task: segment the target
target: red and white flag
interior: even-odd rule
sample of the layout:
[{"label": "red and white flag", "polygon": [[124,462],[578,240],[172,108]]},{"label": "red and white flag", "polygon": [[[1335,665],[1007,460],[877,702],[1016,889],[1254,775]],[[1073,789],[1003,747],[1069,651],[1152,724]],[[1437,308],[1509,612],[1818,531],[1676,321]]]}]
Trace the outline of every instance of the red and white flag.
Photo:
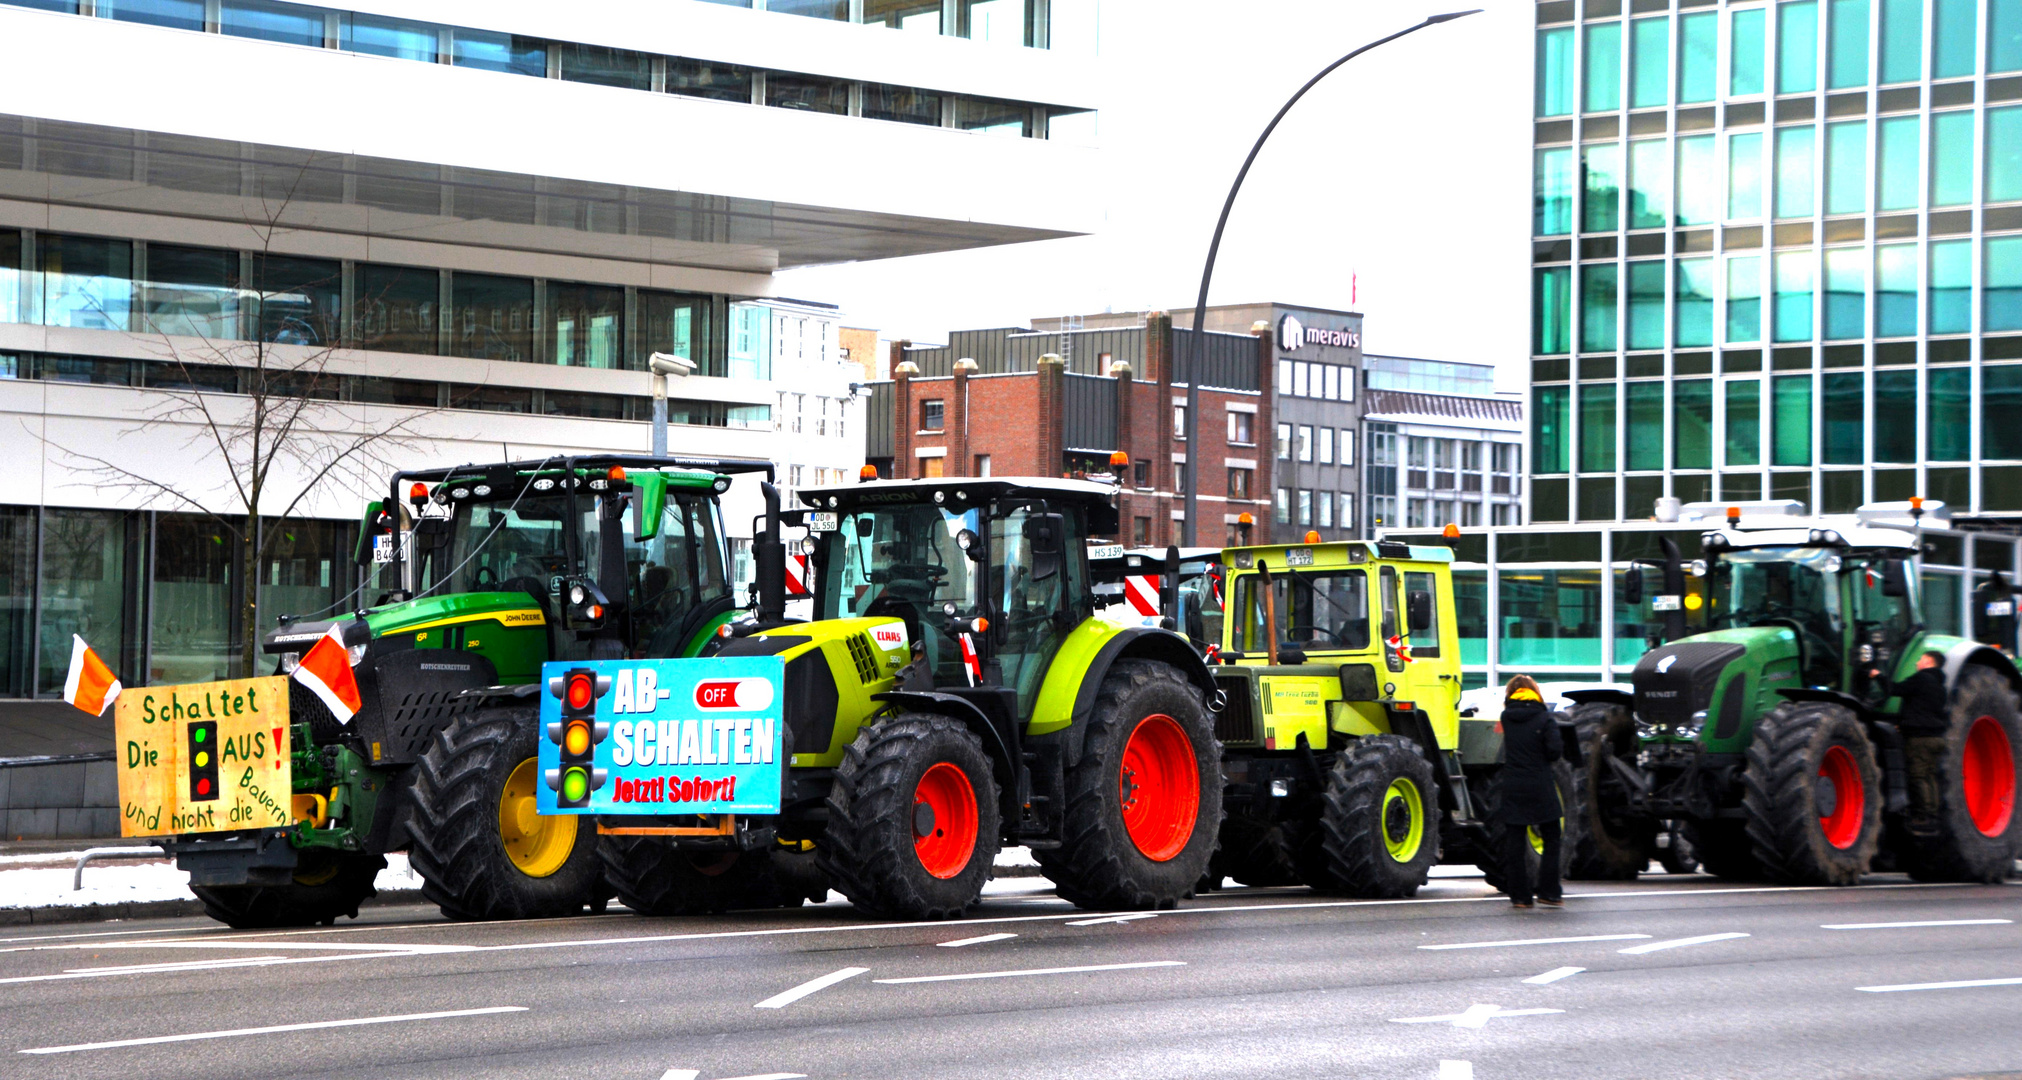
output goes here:
[{"label": "red and white flag", "polygon": [[1410,653],[1410,647],[1408,641],[1398,635],[1393,635],[1387,640],[1387,644],[1402,663],[1409,664],[1413,659]]},{"label": "red and white flag", "polygon": [[79,636],[73,634],[73,651],[64,690],[64,700],[83,711],[97,717],[114,703],[122,690],[122,685],[109,667]]},{"label": "red and white flag", "polygon": [[1154,616],[1160,614],[1160,578],[1155,575],[1130,575],[1125,577],[1125,592],[1127,600],[1133,609],[1142,616]]},{"label": "red and white flag", "polygon": [[318,696],[341,724],[347,724],[362,706],[359,688],[352,667],[348,649],[342,638],[342,624],[333,624],[328,632],[313,645],[303,657],[291,676]]},{"label": "red and white flag", "polygon": [[784,593],[790,597],[800,597],[810,595],[811,591],[809,583],[809,556],[805,554],[788,554],[784,562],[785,584]]},{"label": "red and white flag", "polygon": [[970,686],[975,686],[981,683],[982,673],[980,658],[975,648],[972,634],[964,632],[959,635],[960,651],[963,665]]}]

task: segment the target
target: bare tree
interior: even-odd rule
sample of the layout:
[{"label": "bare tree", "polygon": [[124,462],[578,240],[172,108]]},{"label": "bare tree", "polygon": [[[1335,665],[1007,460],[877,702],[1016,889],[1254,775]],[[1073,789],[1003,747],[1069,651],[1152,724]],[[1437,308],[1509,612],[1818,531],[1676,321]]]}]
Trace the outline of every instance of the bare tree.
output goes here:
[{"label": "bare tree", "polygon": [[[332,482],[349,491],[368,491],[396,467],[389,454],[409,451],[416,444],[416,423],[436,409],[409,409],[369,422],[359,402],[344,401],[344,377],[331,366],[341,346],[339,302],[318,304],[316,297],[342,296],[335,277],[305,279],[310,262],[274,253],[275,240],[291,231],[286,219],[316,155],[309,155],[279,193],[263,189],[245,201],[251,272],[233,288],[149,287],[135,299],[134,331],[160,359],[146,363],[147,377],[139,381],[153,392],[142,419],[127,435],[167,425],[189,428],[185,457],[141,465],[73,447],[56,446],[103,487],[139,494],[148,505],[178,508],[214,519],[230,535],[243,588],[239,675],[255,672],[259,649],[261,569],[308,498]],[[191,477],[223,473],[225,479],[206,490],[194,489]]]}]

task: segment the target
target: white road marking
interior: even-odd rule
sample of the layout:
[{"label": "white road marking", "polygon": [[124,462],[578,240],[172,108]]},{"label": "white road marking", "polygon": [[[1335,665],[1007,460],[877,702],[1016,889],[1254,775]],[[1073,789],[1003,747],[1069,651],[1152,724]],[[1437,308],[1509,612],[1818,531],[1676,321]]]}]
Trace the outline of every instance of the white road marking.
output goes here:
[{"label": "white road marking", "polygon": [[685,1069],[668,1069],[662,1075],[660,1080],[697,1080],[700,1074],[699,1070]]},{"label": "white road marking", "polygon": [[1440,1060],[1438,1080],[1473,1080],[1473,1068],[1470,1061],[1458,1060]]},{"label": "white road marking", "polygon": [[1186,962],[1176,961],[1155,961],[1114,964],[985,972],[948,975],[922,976],[873,980],[877,983],[891,985],[1046,975],[1183,966]]},{"label": "white road marking", "polygon": [[1885,985],[1857,987],[1859,991],[1875,993],[1970,988],[2022,985],[2022,978],[2003,978],[1997,979],[1970,980],[1932,983]]},{"label": "white road marking", "polygon": [[285,963],[287,958],[279,956],[256,956],[208,960],[136,965],[111,965],[91,968],[67,969],[68,974],[123,974],[169,972],[184,972]]},{"label": "white road marking", "polygon": [[52,1054],[148,1045],[369,1025],[466,1017],[528,1011],[526,1007],[500,1006],[472,1009],[326,1021],[216,1031],[27,1049],[19,1052],[27,1054]]},{"label": "white road marking", "polygon": [[1621,954],[1638,955],[1671,949],[1749,937],[1749,934],[1740,932],[1728,932],[1680,939],[1653,942],[1618,950]]},{"label": "white road marking", "polygon": [[1079,927],[1107,924],[1116,924],[1157,917],[1157,913],[1148,912],[1084,919],[1067,922],[1063,925]]},{"label": "white road marking", "polygon": [[1822,928],[1832,930],[1856,930],[1933,927],[2012,924],[2013,920],[2002,918],[1983,919],[1909,921],[1895,922],[1840,924],[1822,924]]},{"label": "white road marking", "polygon": [[275,957],[256,964],[235,963],[230,960],[183,962],[187,965],[121,965],[97,968],[71,969],[61,974],[54,974],[0,978],[0,985],[61,981],[88,978],[202,970],[209,967],[272,966],[349,960],[376,959],[413,955],[401,953],[372,952],[290,957]]},{"label": "white road marking", "polygon": [[961,947],[998,941],[1012,939],[1019,936],[1015,933],[1001,932],[937,943],[939,947]]},{"label": "white road marking", "polygon": [[1486,1026],[1487,1021],[1493,1018],[1553,1014],[1565,1012],[1560,1009],[1541,1008],[1508,1010],[1492,1004],[1472,1004],[1462,1013],[1438,1016],[1403,1018],[1393,1018],[1390,1022],[1408,1024],[1446,1023],[1457,1027],[1478,1029]]},{"label": "white road marking", "polygon": [[846,967],[809,981],[755,1004],[755,1008],[772,1009],[782,1008],[805,997],[868,971],[870,969],[859,967]]},{"label": "white road marking", "polygon": [[1602,935],[1504,940],[1428,945],[1423,945],[1416,947],[1422,950],[1432,951],[1524,946],[1565,943],[1649,939],[1653,935],[1632,933]]},{"label": "white road marking", "polygon": [[1587,970],[1582,967],[1559,967],[1547,972],[1522,980],[1524,984],[1539,985],[1544,985],[1556,982]]},{"label": "white road marking", "polygon": [[247,941],[224,938],[208,939],[131,941],[76,943],[42,947],[46,950],[151,949],[262,949],[308,951],[381,951],[394,954],[430,954],[480,951],[480,946],[447,944],[330,942],[295,942],[266,939]]},{"label": "white road marking", "polygon": [[804,1080],[807,1074],[781,1073],[770,1073],[766,1074],[756,1074],[748,1076],[730,1078],[726,1080]]}]

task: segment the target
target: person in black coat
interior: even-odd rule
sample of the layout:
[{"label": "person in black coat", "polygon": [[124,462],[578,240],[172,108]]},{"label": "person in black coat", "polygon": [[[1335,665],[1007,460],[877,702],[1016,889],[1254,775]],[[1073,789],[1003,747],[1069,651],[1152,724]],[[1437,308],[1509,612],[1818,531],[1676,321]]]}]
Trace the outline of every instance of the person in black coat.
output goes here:
[{"label": "person in black coat", "polygon": [[1888,694],[1902,699],[1896,721],[1904,738],[1910,805],[1909,832],[1921,836],[1936,835],[1941,804],[1942,768],[1949,745],[1947,735],[1952,727],[1943,670],[1944,655],[1938,651],[1928,651],[1919,656],[1914,674],[1890,686],[1885,671],[1871,668],[1869,677]]},{"label": "person in black coat", "polygon": [[[1548,907],[1563,907],[1560,874],[1561,819],[1563,815],[1553,769],[1565,749],[1555,719],[1545,705],[1536,682],[1521,674],[1509,680],[1502,717],[1504,761],[1499,778],[1501,796],[1497,810],[1498,823],[1505,825],[1503,854],[1508,893],[1515,908],[1532,909],[1534,899]],[[1529,834],[1533,828],[1544,843],[1534,891],[1530,868]]]}]

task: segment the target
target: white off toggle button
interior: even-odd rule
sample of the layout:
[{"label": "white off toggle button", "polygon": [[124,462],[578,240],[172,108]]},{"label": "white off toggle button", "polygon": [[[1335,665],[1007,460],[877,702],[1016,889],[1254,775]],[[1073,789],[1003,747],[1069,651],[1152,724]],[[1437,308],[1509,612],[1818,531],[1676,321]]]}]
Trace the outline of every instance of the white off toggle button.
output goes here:
[{"label": "white off toggle button", "polygon": [[697,708],[715,711],[759,711],[771,707],[777,694],[772,682],[764,678],[706,680],[697,684],[694,698]]}]

